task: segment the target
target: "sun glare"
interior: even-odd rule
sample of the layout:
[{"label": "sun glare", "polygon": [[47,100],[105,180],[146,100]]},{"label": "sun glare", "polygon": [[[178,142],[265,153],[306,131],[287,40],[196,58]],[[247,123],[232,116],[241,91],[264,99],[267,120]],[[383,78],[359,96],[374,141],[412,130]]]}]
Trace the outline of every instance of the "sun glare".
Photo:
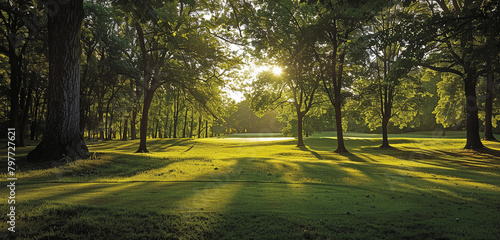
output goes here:
[{"label": "sun glare", "polygon": [[282,73],[282,68],[278,66],[273,66],[272,69],[273,74],[277,76],[280,76]]}]

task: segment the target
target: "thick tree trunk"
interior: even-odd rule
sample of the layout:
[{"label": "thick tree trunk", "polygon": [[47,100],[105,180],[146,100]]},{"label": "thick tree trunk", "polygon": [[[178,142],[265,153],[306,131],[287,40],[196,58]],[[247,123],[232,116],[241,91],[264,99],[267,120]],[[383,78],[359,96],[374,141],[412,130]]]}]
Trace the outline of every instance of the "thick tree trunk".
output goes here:
[{"label": "thick tree trunk", "polygon": [[464,149],[480,149],[485,148],[481,141],[479,131],[479,127],[478,110],[476,92],[476,82],[473,74],[467,74],[467,77],[465,81],[466,104],[467,134],[467,140]]},{"label": "thick tree trunk", "polygon": [[388,140],[388,130],[389,116],[388,118],[385,114],[382,119],[382,137],[383,139],[381,147],[384,148],[390,148],[390,146]]},{"label": "thick tree trunk", "polygon": [[491,70],[488,74],[487,79],[486,99],[485,106],[485,121],[484,123],[485,125],[484,140],[493,141],[498,140],[494,137],[493,132],[492,118],[493,116],[493,107],[494,93],[493,89],[494,85],[493,77],[493,73]]},{"label": "thick tree trunk", "polygon": [[149,152],[146,146],[147,133],[148,115],[150,106],[153,98],[154,90],[145,90],[144,93],[144,103],[141,121],[140,126],[140,144],[139,149],[135,152],[140,153],[145,153]]},{"label": "thick tree trunk", "polygon": [[335,121],[337,129],[337,150],[334,151],[337,153],[348,152],[346,148],[345,149],[344,138],[344,134],[342,128],[342,111],[340,105],[340,103],[336,104],[335,105]]},{"label": "thick tree trunk", "polygon": [[305,146],[304,142],[303,141],[303,119],[305,114],[299,109],[297,109],[298,124],[297,125],[297,134],[298,138],[297,147],[301,147]]},{"label": "thick tree trunk", "polygon": [[60,160],[61,158],[70,159],[88,158],[90,154],[84,141],[80,133],[80,128],[79,124],[80,118],[79,114],[80,94],[80,59],[81,55],[80,40],[80,32],[82,20],[84,15],[83,8],[83,0],[74,0],[67,3],[59,5],[59,11],[53,16],[49,16],[48,22],[49,42],[49,72],[48,105],[47,122],[45,134],[40,144],[26,156],[28,161]]}]

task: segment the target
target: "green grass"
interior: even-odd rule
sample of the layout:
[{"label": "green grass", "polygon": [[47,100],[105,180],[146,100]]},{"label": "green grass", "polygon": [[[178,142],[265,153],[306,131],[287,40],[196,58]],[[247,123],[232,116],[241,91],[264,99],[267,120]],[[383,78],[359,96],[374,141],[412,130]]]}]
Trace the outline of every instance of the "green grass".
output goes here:
[{"label": "green grass", "polygon": [[[144,154],[133,153],[139,145],[137,141],[109,141],[87,143],[95,159],[39,164],[18,163],[17,202],[17,222],[15,234],[8,233],[6,221],[0,222],[0,235],[10,239],[439,239],[497,239],[500,234],[500,142],[484,142],[490,150],[478,152],[460,149],[466,143],[459,133],[450,132],[444,139],[429,132],[390,136],[393,149],[379,149],[380,139],[377,135],[346,133],[346,144],[351,153],[339,155],[333,152],[337,143],[333,133],[317,134],[305,140],[307,147],[297,148],[295,140],[259,141],[254,138],[282,136],[241,135],[207,139],[150,139],[147,146],[152,153]],[[6,194],[0,194],[0,213],[7,213]],[[32,147],[16,150],[18,158],[24,156]],[[4,148],[0,154],[7,155]]]}]

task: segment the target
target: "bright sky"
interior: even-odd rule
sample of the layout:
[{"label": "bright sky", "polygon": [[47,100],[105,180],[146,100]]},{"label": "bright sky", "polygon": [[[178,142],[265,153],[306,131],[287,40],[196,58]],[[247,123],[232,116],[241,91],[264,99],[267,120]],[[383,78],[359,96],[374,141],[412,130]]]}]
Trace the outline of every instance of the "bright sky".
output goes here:
[{"label": "bright sky", "polygon": [[[240,72],[243,79],[243,84],[251,84],[253,80],[255,80],[258,74],[264,71],[271,70],[274,74],[279,75],[283,72],[281,67],[267,64],[258,64],[255,60],[246,58],[247,59]],[[237,102],[239,102],[245,99],[244,92],[238,91],[234,91],[226,87],[226,91],[229,97],[233,99]],[[228,44],[231,51],[235,52],[240,55],[245,55],[243,47],[233,44]],[[250,90],[249,88],[245,90]]]},{"label": "bright sky", "polygon": [[[255,79],[259,73],[270,70],[271,71],[276,75],[280,75],[282,72],[282,68],[278,66],[268,65],[258,65],[257,66],[255,62],[250,62],[250,63],[243,66],[242,70],[242,74],[248,73],[249,77],[244,80],[244,83],[249,84]],[[234,99],[237,103],[245,99],[244,94],[243,96],[244,93],[240,91],[233,91],[227,88],[227,92],[230,98]],[[246,89],[249,90],[251,89]]]}]

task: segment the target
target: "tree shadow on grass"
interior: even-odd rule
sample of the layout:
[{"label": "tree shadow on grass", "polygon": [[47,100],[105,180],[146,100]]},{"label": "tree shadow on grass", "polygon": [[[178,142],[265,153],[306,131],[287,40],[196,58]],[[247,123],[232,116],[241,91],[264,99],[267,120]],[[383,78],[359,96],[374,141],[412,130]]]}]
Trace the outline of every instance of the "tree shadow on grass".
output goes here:
[{"label": "tree shadow on grass", "polygon": [[[101,236],[130,238],[202,238],[215,239],[226,238],[313,239],[343,236],[347,238],[384,238],[389,231],[395,238],[435,238],[447,236],[459,236],[459,227],[446,228],[446,219],[460,213],[457,209],[463,205],[459,188],[438,182],[401,175],[400,171],[406,169],[398,166],[385,166],[368,161],[353,153],[341,155],[353,162],[317,161],[307,162],[282,160],[279,164],[274,159],[255,156],[236,158],[234,165],[197,176],[189,181],[179,182],[132,182],[105,184],[90,184],[72,188],[71,184],[61,185],[67,190],[53,191],[46,187],[46,198],[37,198],[41,202],[63,202],[76,199],[87,206],[77,211],[90,221],[77,220],[65,221],[74,206],[64,206],[54,215],[62,220],[44,224],[47,228],[63,234],[63,230],[71,231],[75,238],[93,234],[78,230],[77,222],[86,229],[92,227],[92,221],[107,224],[97,229],[107,229]],[[470,200],[470,204],[474,204],[475,218],[470,217],[463,223],[475,231],[493,232],[490,226],[471,228],[482,224],[486,216],[475,200]],[[50,209],[30,218],[32,222],[43,222],[43,216],[54,216]],[[439,195],[426,188],[430,184],[441,189],[446,193]],[[315,150],[303,149],[318,159],[325,157]],[[299,171],[295,175],[305,179],[289,179],[288,171]],[[241,171],[252,171],[260,178],[260,182]],[[28,227],[26,220],[27,213],[19,221],[20,226]],[[120,224],[123,217],[127,218],[127,225]],[[452,170],[447,170],[442,174],[452,174]],[[103,215],[97,212],[102,212],[109,217],[103,219]],[[164,219],[176,219],[172,223]],[[480,189],[482,194],[490,191]],[[437,222],[431,219],[445,219]],[[120,214],[126,209],[127,215]],[[464,210],[468,214],[474,210]],[[145,230],[144,235],[136,235]],[[175,233],[169,237],[166,233]],[[308,183],[309,179],[317,182]]]}]

